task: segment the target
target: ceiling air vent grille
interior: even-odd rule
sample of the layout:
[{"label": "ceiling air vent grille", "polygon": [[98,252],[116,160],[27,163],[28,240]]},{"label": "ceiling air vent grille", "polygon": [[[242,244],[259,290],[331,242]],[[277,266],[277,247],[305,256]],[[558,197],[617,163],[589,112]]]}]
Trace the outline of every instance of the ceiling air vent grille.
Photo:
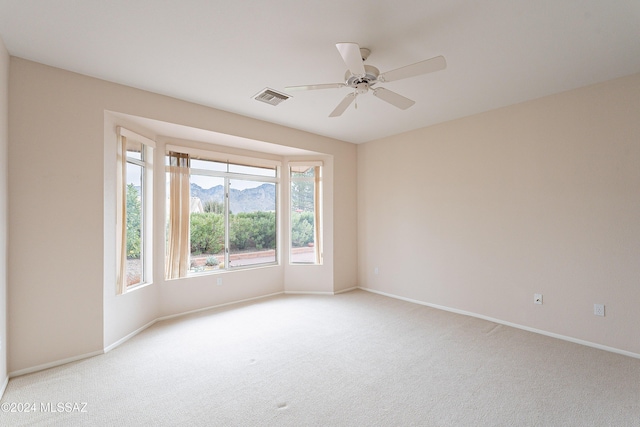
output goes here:
[{"label": "ceiling air vent grille", "polygon": [[290,96],[284,94],[268,88],[266,88],[253,97],[254,99],[271,105],[276,106],[282,102],[290,98]]}]

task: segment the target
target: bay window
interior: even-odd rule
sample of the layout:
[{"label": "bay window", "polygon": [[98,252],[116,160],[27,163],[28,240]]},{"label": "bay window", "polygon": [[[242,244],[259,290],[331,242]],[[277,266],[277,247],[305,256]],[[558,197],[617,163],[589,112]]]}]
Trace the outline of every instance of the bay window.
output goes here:
[{"label": "bay window", "polygon": [[251,159],[187,149],[180,147],[169,146],[166,160],[168,197],[167,204],[167,230],[166,275],[168,279],[237,268],[274,264],[278,262],[277,251],[277,217],[279,172],[279,163],[260,159]]}]

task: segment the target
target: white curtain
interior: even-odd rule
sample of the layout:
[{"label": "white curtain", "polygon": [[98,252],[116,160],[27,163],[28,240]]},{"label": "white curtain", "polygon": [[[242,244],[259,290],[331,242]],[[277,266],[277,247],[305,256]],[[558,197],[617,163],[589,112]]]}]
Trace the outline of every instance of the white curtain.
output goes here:
[{"label": "white curtain", "polygon": [[170,152],[169,157],[170,161],[169,170],[169,204],[168,237],[165,275],[167,279],[186,277],[189,267],[190,245],[189,233],[190,219],[190,204],[189,155],[184,153]]},{"label": "white curtain", "polygon": [[116,196],[116,225],[117,223],[116,250],[117,278],[117,294],[124,294],[127,285],[126,262],[126,168],[127,137],[120,135],[120,139],[117,148]]}]

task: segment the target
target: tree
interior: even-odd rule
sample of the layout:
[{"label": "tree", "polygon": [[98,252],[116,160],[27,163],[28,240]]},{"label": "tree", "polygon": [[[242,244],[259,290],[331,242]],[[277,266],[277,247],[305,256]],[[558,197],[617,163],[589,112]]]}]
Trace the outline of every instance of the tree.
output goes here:
[{"label": "tree", "polygon": [[315,186],[313,182],[299,180],[292,180],[291,185],[291,205],[293,211],[314,212],[314,188]]},{"label": "tree", "polygon": [[314,214],[311,212],[292,212],[291,222],[292,224],[292,230],[291,237],[293,246],[296,247],[306,246],[310,243],[314,243]]},{"label": "tree", "polygon": [[127,258],[132,259],[132,258],[139,259],[141,251],[141,219],[142,209],[140,197],[138,189],[132,184],[128,184],[126,191],[126,244]]},{"label": "tree", "polygon": [[219,214],[223,214],[224,212],[224,203],[211,200],[208,200],[204,202],[203,207],[205,213],[210,213],[208,212]]}]

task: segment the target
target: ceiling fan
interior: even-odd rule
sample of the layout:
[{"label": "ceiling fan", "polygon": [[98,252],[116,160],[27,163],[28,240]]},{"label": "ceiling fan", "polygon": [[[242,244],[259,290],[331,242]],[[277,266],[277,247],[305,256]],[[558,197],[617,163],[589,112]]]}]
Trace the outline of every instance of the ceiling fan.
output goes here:
[{"label": "ceiling fan", "polygon": [[336,83],[293,86],[285,87],[286,91],[301,90],[312,90],[348,87],[354,89],[352,93],[348,93],[328,117],[340,117],[358,95],[366,94],[370,89],[374,95],[396,107],[405,110],[416,102],[383,87],[373,88],[375,84],[395,81],[441,70],[447,67],[444,56],[439,56],[399,68],[381,74],[376,67],[364,64],[370,53],[369,49],[359,47],[357,43],[346,42],[348,43],[337,43],[336,46],[347,67],[344,83]]}]

